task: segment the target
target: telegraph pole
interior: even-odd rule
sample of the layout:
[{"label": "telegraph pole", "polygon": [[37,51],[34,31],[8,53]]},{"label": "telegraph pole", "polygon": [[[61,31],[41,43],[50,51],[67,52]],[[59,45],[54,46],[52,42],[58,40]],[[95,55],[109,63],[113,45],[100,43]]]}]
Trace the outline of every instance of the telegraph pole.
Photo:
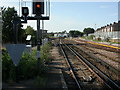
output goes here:
[{"label": "telegraph pole", "polygon": [[96,23],[95,25],[95,31],[96,29]]}]

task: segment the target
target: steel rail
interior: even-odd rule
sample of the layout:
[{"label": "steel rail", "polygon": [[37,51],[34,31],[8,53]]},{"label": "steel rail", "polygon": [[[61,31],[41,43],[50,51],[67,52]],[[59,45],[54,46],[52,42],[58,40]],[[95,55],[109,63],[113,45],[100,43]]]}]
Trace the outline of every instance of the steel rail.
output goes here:
[{"label": "steel rail", "polygon": [[[81,51],[85,53],[95,60],[97,61],[95,62],[100,62],[103,66],[108,68],[114,73],[118,73],[116,74],[120,75],[119,71],[120,73],[120,70],[117,69],[112,66],[109,66],[111,65],[107,63],[99,58],[94,57],[92,54],[93,53],[87,53],[82,50]],[[75,46],[76,48],[76,45],[72,45]],[[78,46],[77,48],[79,48]]]},{"label": "steel rail", "polygon": [[111,79],[107,76],[101,71],[90,62],[76,51],[72,48],[67,45],[66,46],[73,52],[86,63],[89,67],[93,69],[95,73],[101,77],[106,83],[107,81],[106,85],[109,85],[112,89],[117,90],[119,90],[120,88],[120,86],[118,85]]},{"label": "steel rail", "polygon": [[60,47],[66,61],[68,66],[69,66],[70,72],[71,72],[76,83],[79,89],[80,90],[82,90],[81,86],[75,75],[75,73],[70,62],[68,57],[67,56],[67,55],[64,50],[61,44],[59,44]]}]

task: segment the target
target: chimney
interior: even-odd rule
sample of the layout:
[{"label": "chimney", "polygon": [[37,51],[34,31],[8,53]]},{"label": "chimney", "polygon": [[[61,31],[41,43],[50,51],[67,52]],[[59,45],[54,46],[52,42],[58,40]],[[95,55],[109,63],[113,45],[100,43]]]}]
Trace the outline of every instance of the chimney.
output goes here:
[{"label": "chimney", "polygon": [[112,23],[115,24],[116,24],[116,22]]}]

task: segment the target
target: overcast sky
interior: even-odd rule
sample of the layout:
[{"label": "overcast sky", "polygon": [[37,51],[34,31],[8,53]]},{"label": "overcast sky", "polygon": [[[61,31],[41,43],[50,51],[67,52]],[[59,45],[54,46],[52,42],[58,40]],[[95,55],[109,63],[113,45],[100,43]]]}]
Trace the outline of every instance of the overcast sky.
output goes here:
[{"label": "overcast sky", "polygon": [[[45,21],[45,26],[43,27],[49,31],[47,32],[59,32],[65,30],[69,31],[70,30],[78,30],[82,31],[85,28],[89,27],[96,28],[94,27],[98,28],[111,23],[119,21],[118,20],[118,1],[120,0],[103,0],[100,2],[101,0],[85,0],[84,2],[80,2],[84,0],[74,0],[74,3],[73,0],[63,0],[67,2],[61,2],[58,0],[56,0],[60,2],[55,2],[52,0],[51,5],[51,9],[50,14],[51,12],[50,20]],[[0,6],[8,7],[8,6],[12,7],[14,6],[18,12],[19,15],[19,11],[21,16],[21,9],[19,9],[19,1],[23,1],[21,0],[0,0]],[[37,29],[36,22],[37,21],[28,21],[28,24],[24,24],[24,28],[26,28],[27,25],[31,25],[35,30]],[[31,16],[32,14],[32,5],[31,0],[27,0],[26,5],[27,7],[28,5],[30,13],[29,15]],[[25,6],[25,0],[24,1],[24,2],[20,4],[20,6]],[[107,2],[110,1],[112,2]],[[90,2],[91,1],[93,2]]]}]

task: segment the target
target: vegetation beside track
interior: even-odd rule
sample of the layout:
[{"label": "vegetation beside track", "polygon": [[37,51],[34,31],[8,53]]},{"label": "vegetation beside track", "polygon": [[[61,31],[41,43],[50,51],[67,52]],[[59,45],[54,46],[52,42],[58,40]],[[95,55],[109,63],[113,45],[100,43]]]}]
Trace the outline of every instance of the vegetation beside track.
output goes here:
[{"label": "vegetation beside track", "polygon": [[103,40],[100,38],[95,39],[95,36],[93,35],[89,35],[91,36],[86,36],[80,37],[80,38],[93,41],[98,42],[105,42],[111,44],[109,45],[114,44],[120,44],[120,42],[112,42],[110,38],[105,38],[107,39]]},{"label": "vegetation beside track", "polygon": [[[43,76],[48,70],[48,68],[46,64],[51,61],[51,57],[50,59],[51,56],[49,52],[50,52],[51,47],[51,43],[49,43],[51,42],[47,43],[42,46],[41,47],[41,57],[40,64],[40,68],[38,71],[37,65],[37,61],[38,63],[36,56],[37,50],[33,50],[32,53],[30,53],[24,52],[18,65],[18,76],[20,80],[25,80],[34,79],[35,77],[35,81],[38,86],[39,83],[38,82],[39,80],[37,79],[41,79]],[[10,84],[15,82],[16,78],[15,79],[16,75],[16,71],[15,70],[16,68],[11,59],[6,49],[2,49],[2,72],[3,82],[10,83]],[[37,75],[37,74],[39,70],[40,76]]]}]

